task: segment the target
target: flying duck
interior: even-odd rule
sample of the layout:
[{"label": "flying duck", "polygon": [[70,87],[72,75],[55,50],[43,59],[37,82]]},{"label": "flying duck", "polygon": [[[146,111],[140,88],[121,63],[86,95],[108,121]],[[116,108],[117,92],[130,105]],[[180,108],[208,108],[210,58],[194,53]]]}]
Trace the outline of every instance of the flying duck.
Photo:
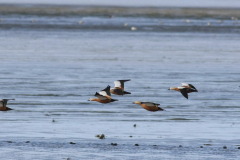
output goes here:
[{"label": "flying duck", "polygon": [[13,110],[10,108],[6,107],[8,100],[16,100],[14,99],[0,99],[0,111],[4,111]]},{"label": "flying duck", "polygon": [[94,96],[99,97],[97,98],[91,98],[87,101],[96,101],[100,103],[108,103],[116,101],[119,101],[115,99],[112,99],[111,97],[110,88],[109,84],[105,89],[101,90],[102,91],[98,93],[97,91]]},{"label": "flying duck", "polygon": [[109,91],[113,94],[119,95],[130,94],[132,93],[124,91],[124,82],[130,81],[130,79],[128,80],[118,80],[114,82],[115,85],[116,86]]},{"label": "flying duck", "polygon": [[188,93],[194,92],[198,92],[198,91],[192,84],[182,83],[182,86],[180,87],[171,87],[167,90],[175,90],[181,92],[184,97],[188,99]]},{"label": "flying duck", "polygon": [[152,102],[144,102],[136,101],[132,103],[135,104],[139,104],[140,105],[145,109],[149,111],[163,111],[163,109],[159,107],[157,107],[161,104],[157,104]]}]

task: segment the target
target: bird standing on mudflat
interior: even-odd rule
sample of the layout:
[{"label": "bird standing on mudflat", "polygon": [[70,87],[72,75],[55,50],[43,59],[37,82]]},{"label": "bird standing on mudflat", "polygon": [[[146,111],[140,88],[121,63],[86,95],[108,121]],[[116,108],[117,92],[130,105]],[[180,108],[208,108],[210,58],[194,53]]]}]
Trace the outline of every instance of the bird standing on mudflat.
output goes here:
[{"label": "bird standing on mudflat", "polygon": [[6,107],[8,100],[16,100],[14,99],[0,99],[0,111],[4,111],[13,110],[13,109]]},{"label": "bird standing on mudflat", "polygon": [[114,82],[115,85],[116,86],[109,91],[113,94],[119,95],[130,94],[132,93],[124,91],[124,82],[130,81],[130,79],[126,80],[118,80]]},{"label": "bird standing on mudflat", "polygon": [[100,92],[98,93],[97,91],[94,96],[99,97],[97,98],[91,98],[87,101],[96,101],[100,103],[108,103],[116,101],[119,101],[115,99],[112,99],[111,97],[110,88],[109,84],[107,87]]},{"label": "bird standing on mudflat", "polygon": [[198,91],[192,84],[182,83],[182,86],[180,87],[171,87],[167,90],[175,90],[181,92],[184,97],[188,99],[188,93],[194,92],[198,92]]}]

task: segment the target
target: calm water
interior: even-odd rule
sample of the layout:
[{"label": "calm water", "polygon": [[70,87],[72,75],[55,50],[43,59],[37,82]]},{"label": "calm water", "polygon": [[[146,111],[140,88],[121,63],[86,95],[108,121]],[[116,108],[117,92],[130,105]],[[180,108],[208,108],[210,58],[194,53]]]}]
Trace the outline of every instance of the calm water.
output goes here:
[{"label": "calm water", "polygon": [[[0,9],[0,54],[1,58],[0,79],[1,92],[0,98],[15,98],[15,101],[9,101],[8,106],[14,110],[7,112],[0,112],[0,139],[1,157],[8,159],[61,159],[70,157],[72,159],[135,159],[144,158],[157,159],[161,158],[170,159],[240,159],[238,148],[240,144],[239,130],[240,124],[239,120],[240,106],[239,92],[240,80],[239,66],[240,56],[240,26],[237,19],[231,20],[232,14],[217,16],[213,14],[205,16],[193,11],[187,14],[183,13],[179,16],[173,16],[177,9],[169,9],[171,15],[154,14],[150,10],[140,12],[143,14],[120,12],[119,8],[112,9],[119,12],[109,19],[111,8],[107,13],[98,8],[99,12],[84,10],[80,12],[73,13],[74,7],[70,7],[66,10],[58,6],[58,10],[45,10],[37,11],[31,7],[23,6],[15,12]],[[121,79],[132,79],[125,84],[125,90],[133,94],[121,96],[111,95],[120,101],[109,104],[103,104],[86,101],[97,92],[109,85],[114,88],[114,81]],[[179,87],[182,82],[191,83],[198,89],[199,93],[190,93],[188,101],[180,93],[168,90],[169,87]],[[165,112],[149,112],[137,105],[131,103],[135,100],[160,103]],[[105,134],[107,139],[103,140],[95,138],[96,134]],[[137,31],[132,31],[130,27],[136,27]],[[118,142],[117,146],[109,145]],[[229,13],[237,13],[229,9]],[[218,9],[211,12],[219,13]],[[75,145],[68,144],[75,141]],[[128,26],[123,25],[128,22]],[[227,145],[227,149],[222,148]]]}]

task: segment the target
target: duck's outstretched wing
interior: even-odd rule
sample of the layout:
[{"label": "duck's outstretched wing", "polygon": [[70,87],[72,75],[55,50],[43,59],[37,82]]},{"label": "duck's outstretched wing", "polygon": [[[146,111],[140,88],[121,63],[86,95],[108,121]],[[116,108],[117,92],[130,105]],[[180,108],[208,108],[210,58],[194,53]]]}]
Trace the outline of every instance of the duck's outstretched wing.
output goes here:
[{"label": "duck's outstretched wing", "polygon": [[16,100],[14,99],[0,99],[0,107],[4,107],[2,106],[7,105],[8,100]]},{"label": "duck's outstretched wing", "polygon": [[180,89],[179,89],[183,96],[188,99],[188,88],[182,88]]},{"label": "duck's outstretched wing", "polygon": [[189,84],[190,87],[196,90],[195,92],[198,92],[196,88],[191,84]]},{"label": "duck's outstretched wing", "polygon": [[0,100],[0,107],[3,107],[4,105],[3,101]]},{"label": "duck's outstretched wing", "polygon": [[190,87],[189,84],[185,83],[181,83],[182,85],[182,87]]},{"label": "duck's outstretched wing", "polygon": [[116,89],[117,87],[122,89],[123,91],[124,89],[124,82],[130,81],[130,79],[126,80],[119,80],[114,82]]},{"label": "duck's outstretched wing", "polygon": [[104,96],[111,96],[110,90],[110,86],[108,85],[105,89],[101,90],[102,91],[98,93]]},{"label": "duck's outstretched wing", "polygon": [[192,89],[196,90],[195,92],[197,92],[197,90],[194,86],[192,84],[182,83],[182,87],[192,88]]},{"label": "duck's outstretched wing", "polygon": [[116,88],[121,88],[121,86],[122,86],[120,81],[114,81],[115,87]]},{"label": "duck's outstretched wing", "polygon": [[108,99],[108,98],[102,95],[97,92],[96,92],[94,96],[98,97],[99,99],[104,100]]}]

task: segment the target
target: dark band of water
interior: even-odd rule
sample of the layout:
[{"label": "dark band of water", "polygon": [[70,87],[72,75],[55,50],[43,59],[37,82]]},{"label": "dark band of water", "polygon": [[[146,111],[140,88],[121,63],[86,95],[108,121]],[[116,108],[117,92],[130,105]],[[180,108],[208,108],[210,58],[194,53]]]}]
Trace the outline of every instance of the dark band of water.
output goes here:
[{"label": "dark band of water", "polygon": [[196,17],[201,18],[212,17],[225,18],[227,19],[233,16],[239,16],[240,12],[239,8],[177,8],[171,7],[173,8],[167,7],[125,7],[103,6],[87,6],[55,5],[18,5],[0,4],[0,14],[12,14],[35,15],[44,15],[67,16],[72,15],[83,16],[87,15],[94,16],[109,16],[113,15],[122,16],[141,16],[161,18],[188,17]]}]

